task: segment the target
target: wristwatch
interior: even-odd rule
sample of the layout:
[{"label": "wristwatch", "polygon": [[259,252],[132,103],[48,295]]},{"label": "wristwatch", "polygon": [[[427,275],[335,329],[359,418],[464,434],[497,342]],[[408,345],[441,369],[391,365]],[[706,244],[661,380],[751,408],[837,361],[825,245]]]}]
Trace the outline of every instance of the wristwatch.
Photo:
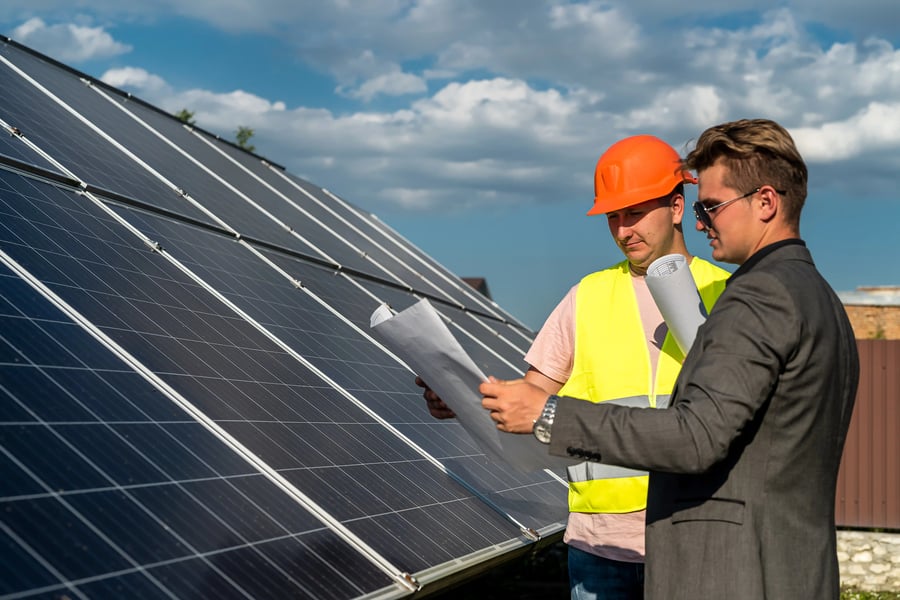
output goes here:
[{"label": "wristwatch", "polygon": [[544,444],[549,444],[551,439],[551,430],[555,416],[557,404],[557,397],[551,395],[546,402],[540,416],[534,423],[532,432],[537,440]]}]

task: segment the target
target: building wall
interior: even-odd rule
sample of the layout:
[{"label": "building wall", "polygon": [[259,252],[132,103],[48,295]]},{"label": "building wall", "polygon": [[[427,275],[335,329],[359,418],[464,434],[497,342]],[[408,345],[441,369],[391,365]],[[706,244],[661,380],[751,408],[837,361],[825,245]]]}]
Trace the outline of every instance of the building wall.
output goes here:
[{"label": "building wall", "polygon": [[837,530],[837,544],[841,583],[843,587],[869,592],[900,592],[900,534],[884,532],[858,531],[847,531]]},{"label": "building wall", "polygon": [[854,305],[844,305],[854,330],[857,339],[900,339],[900,306]]}]

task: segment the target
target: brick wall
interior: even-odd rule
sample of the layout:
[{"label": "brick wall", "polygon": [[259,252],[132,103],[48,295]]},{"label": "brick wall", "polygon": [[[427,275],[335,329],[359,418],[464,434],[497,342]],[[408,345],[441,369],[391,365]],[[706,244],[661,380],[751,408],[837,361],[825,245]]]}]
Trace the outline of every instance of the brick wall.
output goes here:
[{"label": "brick wall", "polygon": [[854,330],[857,339],[900,339],[900,306],[854,305],[844,305]]}]

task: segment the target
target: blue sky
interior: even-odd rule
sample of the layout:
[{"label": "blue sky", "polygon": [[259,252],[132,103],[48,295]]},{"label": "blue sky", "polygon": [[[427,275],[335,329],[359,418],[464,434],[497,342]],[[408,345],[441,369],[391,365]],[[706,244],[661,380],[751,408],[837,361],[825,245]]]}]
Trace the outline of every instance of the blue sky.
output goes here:
[{"label": "blue sky", "polygon": [[[684,153],[706,126],[743,117],[771,117],[791,130],[810,168],[810,194],[800,228],[822,272],[839,292],[865,285],[900,285],[900,28],[900,4],[895,0],[861,0],[851,3],[686,0],[682,2],[643,1],[483,0],[197,0],[111,1],[5,0],[0,8],[0,33],[171,112],[189,108],[199,126],[230,139],[239,125],[253,128],[256,152],[374,214],[458,275],[485,277],[496,302],[527,324],[537,329],[558,301],[583,275],[621,259],[602,217],[584,216],[592,203],[594,163],[607,146],[626,135],[652,132]],[[709,258],[705,237],[692,230],[692,216],[686,234],[690,250]]]}]

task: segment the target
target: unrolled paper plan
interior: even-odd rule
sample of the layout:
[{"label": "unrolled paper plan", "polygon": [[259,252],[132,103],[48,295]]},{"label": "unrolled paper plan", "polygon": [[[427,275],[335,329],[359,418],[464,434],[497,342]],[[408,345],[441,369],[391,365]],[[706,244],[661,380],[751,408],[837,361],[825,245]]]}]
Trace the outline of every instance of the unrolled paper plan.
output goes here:
[{"label": "unrolled paper plan", "polygon": [[482,397],[477,387],[488,379],[463,349],[447,327],[444,321],[427,299],[423,299],[412,306],[396,314],[384,303],[372,313],[370,324],[376,338],[428,384],[456,414],[459,422],[492,461],[502,461],[524,472],[573,465],[576,461],[549,455],[547,446],[540,443],[531,435],[517,435],[500,432],[488,413],[481,405]]}]

